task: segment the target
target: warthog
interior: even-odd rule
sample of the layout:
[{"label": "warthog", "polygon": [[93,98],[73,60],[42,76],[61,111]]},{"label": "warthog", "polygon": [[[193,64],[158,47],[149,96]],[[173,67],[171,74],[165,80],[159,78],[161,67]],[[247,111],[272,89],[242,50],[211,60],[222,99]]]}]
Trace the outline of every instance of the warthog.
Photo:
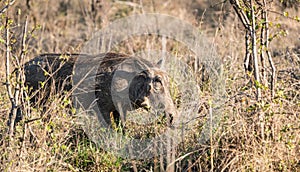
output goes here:
[{"label": "warthog", "polygon": [[[140,108],[156,110],[159,109],[163,111],[165,115],[169,118],[171,123],[176,114],[176,111],[169,92],[169,80],[167,74],[159,68],[158,64],[153,64],[146,60],[121,54],[109,53],[94,56],[74,54],[69,55],[55,54],[46,54],[38,56],[25,64],[26,85],[31,88],[30,95],[34,94],[43,87],[46,90],[43,98],[35,96],[30,100],[36,104],[42,105],[47,101],[49,94],[55,92],[68,91],[72,89],[72,76],[77,64],[74,62],[80,58],[85,64],[79,66],[89,67],[88,63],[95,65],[94,63],[100,63],[94,79],[94,93],[97,100],[97,104],[103,118],[108,125],[111,125],[111,114],[117,123],[121,118],[122,123],[125,122],[126,114],[129,111]],[[96,59],[102,59],[97,61],[84,60],[84,58],[91,59]]]}]

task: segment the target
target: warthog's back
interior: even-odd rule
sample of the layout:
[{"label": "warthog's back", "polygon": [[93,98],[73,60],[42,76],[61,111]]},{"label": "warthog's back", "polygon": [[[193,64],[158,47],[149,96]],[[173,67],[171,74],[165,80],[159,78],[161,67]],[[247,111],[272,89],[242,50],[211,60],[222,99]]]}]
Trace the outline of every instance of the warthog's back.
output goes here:
[{"label": "warthog's back", "polygon": [[[26,63],[24,68],[25,70],[25,75],[26,85],[27,85],[32,88],[32,91],[36,91],[42,87],[43,86],[44,87],[46,83],[50,84],[55,78],[55,85],[57,88],[62,86],[63,82],[68,81],[70,81],[64,85],[67,86],[63,89],[66,90],[70,90],[71,88],[70,77],[72,74],[73,69],[75,61],[78,55],[76,54],[72,55],[52,54],[43,54]],[[49,84],[47,89],[51,89]]]}]

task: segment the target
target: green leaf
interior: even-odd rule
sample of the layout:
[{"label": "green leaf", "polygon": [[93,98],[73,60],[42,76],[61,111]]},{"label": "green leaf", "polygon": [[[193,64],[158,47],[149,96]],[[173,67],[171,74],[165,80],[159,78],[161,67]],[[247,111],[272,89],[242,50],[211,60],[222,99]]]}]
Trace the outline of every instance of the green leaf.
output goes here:
[{"label": "green leaf", "polygon": [[287,17],[289,16],[288,12],[284,12],[283,14],[286,18]]},{"label": "green leaf", "polygon": [[276,25],[277,28],[280,28],[281,26],[280,22],[279,24],[278,22]]},{"label": "green leaf", "polygon": [[46,71],[44,71],[44,76],[50,76],[50,73]]},{"label": "green leaf", "polygon": [[4,39],[0,37],[0,43],[5,44],[5,40]]},{"label": "green leaf", "polygon": [[42,89],[43,88],[44,88],[46,82],[39,82]]}]

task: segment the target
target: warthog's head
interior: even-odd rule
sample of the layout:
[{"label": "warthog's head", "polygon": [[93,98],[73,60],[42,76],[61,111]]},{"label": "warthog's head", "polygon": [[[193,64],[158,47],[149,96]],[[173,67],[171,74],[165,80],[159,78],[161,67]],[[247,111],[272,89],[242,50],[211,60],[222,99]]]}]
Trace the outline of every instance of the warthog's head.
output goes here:
[{"label": "warthog's head", "polygon": [[98,69],[96,80],[95,94],[97,99],[97,103],[103,118],[109,126],[111,123],[111,119],[109,115],[112,111],[116,122],[121,118],[121,122],[125,123],[126,117],[126,112],[141,108],[148,110],[150,114],[154,114],[157,116],[161,114],[165,115],[169,122],[172,122],[177,116],[176,110],[169,91],[169,81],[167,73],[164,72],[159,64],[154,64],[144,59],[116,54],[109,53],[104,57]]},{"label": "warthog's head", "polygon": [[165,116],[170,119],[169,122],[172,122],[172,119],[177,116],[176,111],[169,90],[169,79],[168,75],[164,72],[156,68],[142,71],[135,76],[130,84],[129,89],[129,97],[134,107],[137,108],[142,107],[142,108],[160,113],[164,113]]}]

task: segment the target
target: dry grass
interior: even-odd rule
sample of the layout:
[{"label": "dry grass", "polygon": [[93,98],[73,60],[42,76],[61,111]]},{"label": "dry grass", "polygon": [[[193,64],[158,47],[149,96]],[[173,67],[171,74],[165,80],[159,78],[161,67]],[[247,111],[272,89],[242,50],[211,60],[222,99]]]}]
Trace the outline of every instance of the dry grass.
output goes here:
[{"label": "dry grass", "polygon": [[[209,80],[202,77],[201,69],[195,73],[201,89],[199,107],[199,114],[203,118],[198,118],[189,135],[176,149],[176,171],[208,171],[212,168],[216,171],[300,171],[300,60],[300,44],[299,37],[300,23],[272,14],[271,18],[274,22],[273,34],[283,28],[288,31],[288,35],[282,35],[272,41],[271,46],[277,70],[276,98],[270,101],[268,88],[263,89],[264,101],[257,102],[254,97],[255,88],[251,82],[251,78],[246,77],[243,69],[244,43],[243,31],[238,19],[227,5],[221,6],[214,2],[194,1],[190,3],[179,1],[135,1],[131,2],[119,1],[100,1],[95,5],[96,11],[92,10],[91,3],[86,1],[77,1],[61,0],[59,1],[30,1],[30,7],[26,6],[25,1],[17,1],[9,10],[9,16],[13,19],[17,26],[12,30],[13,34],[12,54],[16,55],[20,54],[20,33],[24,20],[24,16],[28,16],[29,26],[29,31],[34,30],[29,36],[27,56],[27,60],[41,53],[78,53],[85,42],[91,38],[94,31],[108,25],[113,20],[136,13],[153,12],[169,14],[191,23],[208,36],[207,41],[216,47],[224,65],[224,69],[226,84],[226,99],[222,107],[222,115],[218,127],[214,130],[211,143],[199,142],[199,138],[209,111],[208,106],[213,97]],[[115,156],[114,152],[110,152],[98,147],[90,140],[76,123],[76,116],[71,116],[66,108],[70,102],[59,96],[53,96],[45,106],[47,111],[31,108],[30,118],[40,118],[24,125],[24,120],[16,128],[14,139],[10,142],[7,137],[7,122],[10,106],[6,93],[5,85],[0,85],[0,171],[131,171],[134,163],[140,171],[153,171],[156,166],[166,167],[166,160],[153,158],[133,161]],[[161,50],[161,38],[149,36],[132,38],[123,42],[115,51],[131,54],[138,53],[142,50],[149,48],[156,50]],[[189,58],[194,56],[186,47],[181,45],[177,41],[168,40],[167,49],[170,53],[184,61],[193,68],[195,62]],[[4,66],[3,62],[0,66],[0,74],[1,82],[5,83]],[[300,15],[298,10],[288,9],[290,16]],[[1,61],[4,61],[5,53],[3,44],[1,44]],[[19,8],[23,15],[16,15]],[[275,7],[280,13],[282,9]],[[211,4],[216,5],[210,9]],[[1,26],[5,25],[2,20]]]}]

